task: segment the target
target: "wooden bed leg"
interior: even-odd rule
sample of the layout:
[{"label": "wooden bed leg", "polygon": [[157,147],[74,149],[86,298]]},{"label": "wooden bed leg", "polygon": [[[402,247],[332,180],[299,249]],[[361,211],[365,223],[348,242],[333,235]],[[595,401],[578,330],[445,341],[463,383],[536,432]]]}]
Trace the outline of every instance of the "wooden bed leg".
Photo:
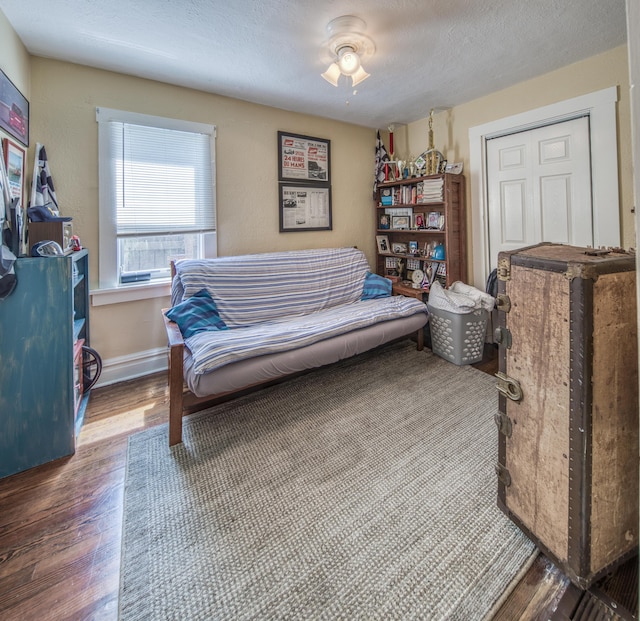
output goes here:
[{"label": "wooden bed leg", "polygon": [[169,376],[168,380],[169,388],[169,447],[182,442],[183,391],[183,346],[177,345],[170,347],[169,356]]},{"label": "wooden bed leg", "polygon": [[424,335],[423,328],[420,328],[417,332],[417,349],[418,351],[422,351],[424,347]]}]

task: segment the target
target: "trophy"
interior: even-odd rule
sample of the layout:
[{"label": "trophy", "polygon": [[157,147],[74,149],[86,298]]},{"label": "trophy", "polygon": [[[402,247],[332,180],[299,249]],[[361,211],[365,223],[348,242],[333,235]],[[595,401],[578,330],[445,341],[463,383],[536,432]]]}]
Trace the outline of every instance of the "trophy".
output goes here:
[{"label": "trophy", "polygon": [[433,175],[439,173],[441,163],[444,159],[442,153],[435,149],[434,145],[433,126],[433,117],[434,109],[432,108],[429,115],[428,128],[429,126],[429,148],[425,154],[426,164],[426,175]]},{"label": "trophy", "polygon": [[416,168],[415,157],[411,156],[410,156],[408,165],[409,167],[409,176],[413,179],[416,175]]}]

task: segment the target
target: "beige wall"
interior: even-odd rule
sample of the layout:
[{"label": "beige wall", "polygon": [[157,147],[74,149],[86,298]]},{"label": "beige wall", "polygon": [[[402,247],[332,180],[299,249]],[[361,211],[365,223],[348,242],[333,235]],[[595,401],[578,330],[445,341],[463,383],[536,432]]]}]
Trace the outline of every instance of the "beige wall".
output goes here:
[{"label": "beige wall", "polygon": [[[469,128],[616,85],[618,89],[619,99],[617,106],[618,124],[620,215],[623,245],[628,248],[636,246],[633,212],[633,175],[631,159],[629,84],[627,49],[626,44],[604,53],[473,101],[434,115],[435,147],[440,150],[448,161],[464,163],[465,173],[468,173],[470,149],[468,137]],[[404,154],[419,154],[428,147],[428,126],[426,117],[399,130],[399,138],[405,150]],[[468,256],[472,257],[471,232],[471,212],[469,174],[466,178],[467,184]]]},{"label": "beige wall", "polygon": [[[373,155],[375,132],[361,127],[289,112],[174,86],[72,64],[34,57],[32,61],[32,137],[46,146],[61,212],[73,217],[75,230],[91,253],[91,283],[97,287],[98,260],[98,127],[95,118],[96,105],[217,125],[216,155],[217,159],[218,251],[220,255],[315,247],[359,246],[373,265],[375,246],[372,201]],[[330,139],[333,211],[333,231],[279,233],[277,161],[277,130],[283,130]],[[91,342],[105,360],[167,345],[159,310],[168,304],[168,297],[91,308]]]},{"label": "beige wall", "polygon": [[[364,250],[373,265],[374,252],[374,212],[371,201],[374,132],[365,128],[302,115],[142,79],[30,56],[0,11],[0,50],[4,70],[30,101],[31,139],[27,168],[28,178],[33,164],[33,148],[36,142],[46,144],[62,212],[74,217],[74,228],[91,252],[91,282],[96,287],[98,268],[98,183],[96,106],[102,106],[217,125],[217,189],[219,232],[218,250],[221,255],[310,247],[356,245]],[[621,220],[624,246],[635,246],[632,182],[627,50],[625,45],[608,52],[435,115],[435,144],[449,161],[463,161],[467,173],[469,165],[468,129],[474,126],[614,85],[619,85],[618,124]],[[279,234],[278,230],[277,158],[276,133],[279,129],[331,139],[332,145],[333,232]],[[169,302],[167,298],[91,308],[92,342],[106,360],[164,346],[166,342],[159,310]],[[396,154],[403,156],[416,155],[427,147],[427,107],[423,120],[395,129]],[[469,253],[471,257],[471,211],[474,205],[468,205]]]}]

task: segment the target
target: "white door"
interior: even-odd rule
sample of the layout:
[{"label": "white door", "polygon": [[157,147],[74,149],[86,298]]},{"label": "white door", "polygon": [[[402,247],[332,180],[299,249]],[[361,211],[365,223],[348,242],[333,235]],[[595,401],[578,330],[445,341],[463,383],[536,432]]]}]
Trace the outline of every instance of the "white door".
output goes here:
[{"label": "white door", "polygon": [[487,178],[489,215],[489,254],[491,269],[496,268],[498,251],[511,250],[545,241],[582,246],[593,246],[593,227],[589,130],[589,121],[587,116],[497,138],[487,140]]}]

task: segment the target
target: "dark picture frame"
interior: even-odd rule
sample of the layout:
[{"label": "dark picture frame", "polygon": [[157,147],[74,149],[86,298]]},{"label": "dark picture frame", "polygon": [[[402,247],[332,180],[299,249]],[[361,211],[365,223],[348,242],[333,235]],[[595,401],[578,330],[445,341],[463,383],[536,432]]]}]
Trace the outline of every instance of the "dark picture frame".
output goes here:
[{"label": "dark picture frame", "polygon": [[279,183],[279,214],[280,232],[314,231],[327,230],[332,230],[331,186],[323,184],[293,183]]},{"label": "dark picture frame", "polygon": [[330,184],[330,140],[282,131],[278,131],[278,178],[280,182],[308,182],[317,186],[323,183],[327,188]]},{"label": "dark picture frame", "polygon": [[29,147],[29,102],[22,94],[2,70],[0,70],[0,127],[26,147]]}]

